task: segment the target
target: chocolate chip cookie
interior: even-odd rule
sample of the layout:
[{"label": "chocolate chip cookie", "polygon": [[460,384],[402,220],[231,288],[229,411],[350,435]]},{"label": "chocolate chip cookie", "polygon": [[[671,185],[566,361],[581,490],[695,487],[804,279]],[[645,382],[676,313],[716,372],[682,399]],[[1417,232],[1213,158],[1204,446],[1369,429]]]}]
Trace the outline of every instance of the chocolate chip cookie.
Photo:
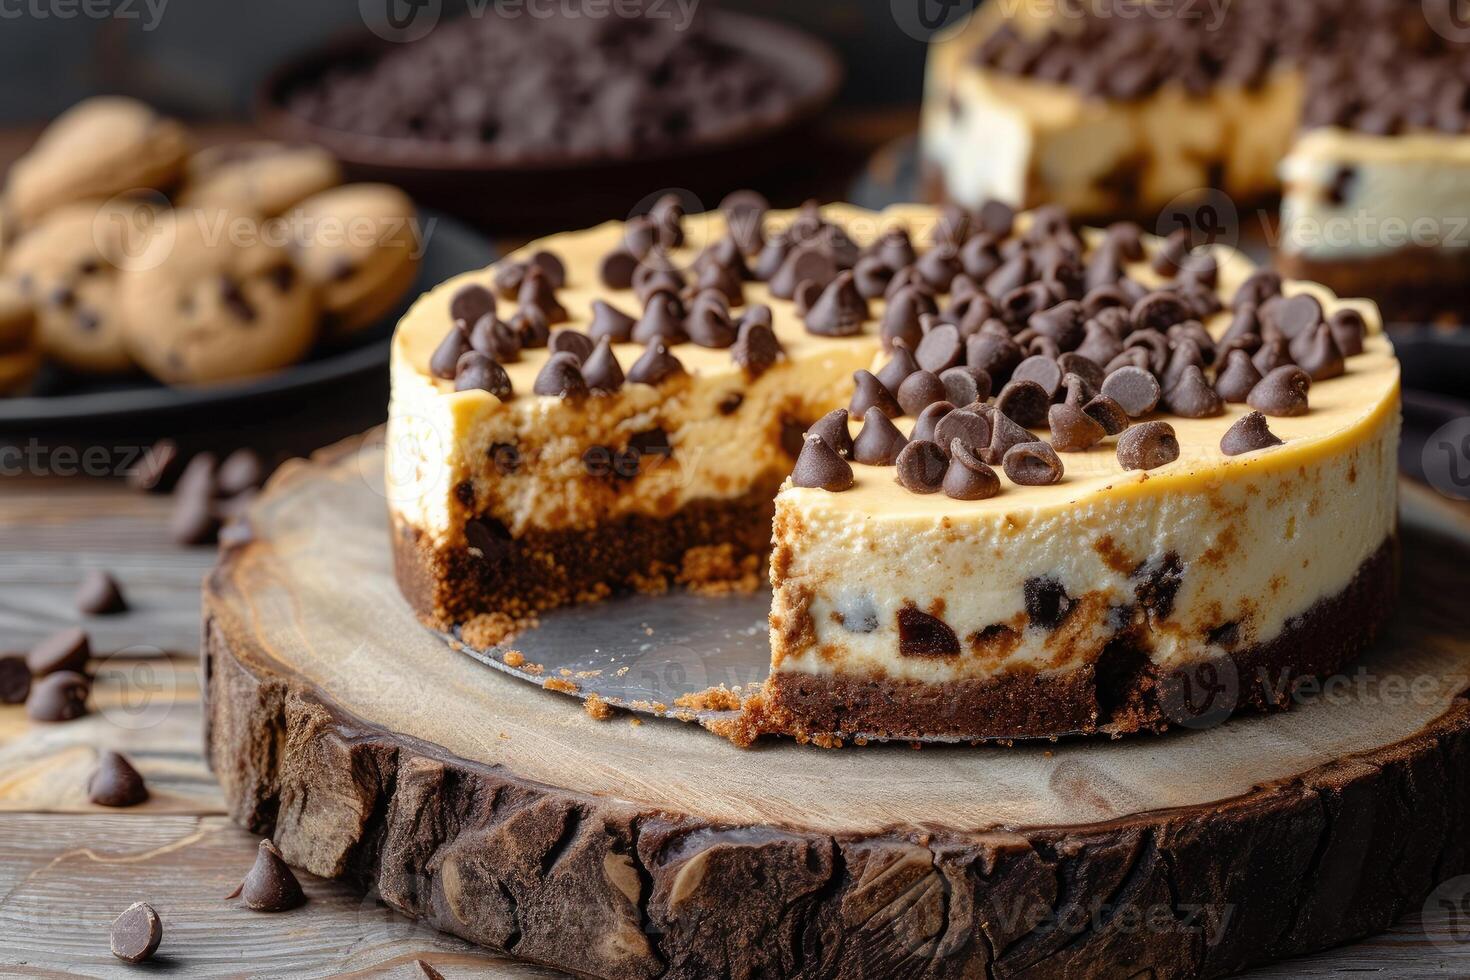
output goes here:
[{"label": "chocolate chip cookie", "polygon": [[123,278],[121,293],[127,347],[139,364],[159,380],[171,384],[198,384],[222,381],[276,370],[299,360],[316,338],[318,307],[315,292],[298,271],[286,247],[264,229],[258,217],[223,211],[181,209],[164,216],[160,232]]},{"label": "chocolate chip cookie", "polygon": [[353,184],[320,193],[302,202],[292,215],[297,235],[296,252],[301,269],[320,294],[325,316],[324,332],[330,339],[341,339],[383,318],[415,281],[421,250],[420,232],[413,203],[400,189],[382,184]]},{"label": "chocolate chip cookie", "polygon": [[270,141],[253,141],[204,149],[192,156],[185,167],[183,186],[175,201],[180,207],[221,208],[271,217],[277,215],[306,198],[336,186],[342,181],[340,167],[330,153],[314,146],[296,146]]},{"label": "chocolate chip cookie", "polygon": [[86,100],[61,115],[46,129],[30,152],[16,162],[9,173],[5,193],[16,220],[28,228],[47,213],[63,205],[89,199],[107,199],[114,195],[168,187],[178,178],[188,150],[187,134],[178,122],[162,117],[143,103],[120,97],[103,97]]}]

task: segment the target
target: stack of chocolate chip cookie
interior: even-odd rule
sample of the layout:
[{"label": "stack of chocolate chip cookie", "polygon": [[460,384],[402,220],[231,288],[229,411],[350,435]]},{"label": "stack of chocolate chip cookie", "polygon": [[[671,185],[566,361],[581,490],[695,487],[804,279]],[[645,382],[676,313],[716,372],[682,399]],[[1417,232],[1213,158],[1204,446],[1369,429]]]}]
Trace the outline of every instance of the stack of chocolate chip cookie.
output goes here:
[{"label": "stack of chocolate chip cookie", "polygon": [[58,118],[8,174],[0,201],[0,396],[25,392],[43,361],[79,375],[118,375],[140,370],[167,384],[210,384],[273,371],[298,361],[319,345],[345,342],[389,312],[413,283],[422,249],[414,205],[399,189],[380,184],[341,185],[341,171],[333,157],[316,147],[250,142],[193,151],[184,126],[129,98],[104,97],[82,102]]}]

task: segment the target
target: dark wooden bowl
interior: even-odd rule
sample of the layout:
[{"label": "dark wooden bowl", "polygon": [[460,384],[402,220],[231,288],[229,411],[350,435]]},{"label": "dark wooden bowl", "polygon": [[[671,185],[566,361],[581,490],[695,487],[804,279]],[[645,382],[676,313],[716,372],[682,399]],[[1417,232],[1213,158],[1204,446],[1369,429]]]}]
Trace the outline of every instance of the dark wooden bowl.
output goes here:
[{"label": "dark wooden bowl", "polygon": [[784,159],[799,151],[799,134],[832,102],[842,78],[841,64],[832,48],[806,34],[771,21],[728,13],[711,14],[712,36],[773,64],[795,84],[793,107],[783,118],[652,155],[635,158],[590,157],[535,160],[502,158],[491,148],[450,156],[440,144],[367,136],[318,126],[287,109],[284,98],[293,88],[338,63],[372,57],[388,44],[360,37],[331,44],[280,67],[267,78],[257,94],[256,107],[259,124],[269,134],[285,141],[318,143],[338,156],[351,180],[385,181],[403,188],[419,202],[468,220],[491,232],[532,233],[582,227],[601,220],[627,217],[633,205],[656,190],[685,190],[710,209],[729,191],[754,184],[779,169]]}]

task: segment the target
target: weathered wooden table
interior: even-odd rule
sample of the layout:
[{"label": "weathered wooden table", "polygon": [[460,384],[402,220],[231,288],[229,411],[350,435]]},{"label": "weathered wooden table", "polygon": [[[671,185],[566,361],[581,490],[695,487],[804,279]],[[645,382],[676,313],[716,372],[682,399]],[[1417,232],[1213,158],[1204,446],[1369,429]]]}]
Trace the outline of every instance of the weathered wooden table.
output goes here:
[{"label": "weathered wooden table", "polygon": [[[20,707],[0,706],[0,976],[122,976],[134,971],[108,953],[108,926],[114,916],[136,899],[153,903],[165,923],[165,938],[155,969],[191,976],[423,976],[417,960],[431,964],[446,976],[555,976],[432,932],[337,884],[302,876],[311,901],[298,911],[273,916],[251,913],[224,899],[250,865],[257,840],[225,820],[221,798],[201,755],[198,662],[199,581],[213,561],[212,548],[177,548],[166,541],[167,498],[140,496],[116,481],[21,478],[0,483],[0,648],[22,649],[54,629],[81,622],[91,631],[99,665],[92,715],[63,725],[31,725]],[[1388,932],[1356,946],[1282,964],[1256,976],[1317,976],[1369,972],[1398,977],[1470,976],[1470,917],[1447,910],[1408,917]],[[134,810],[110,811],[87,804],[84,785],[99,748],[119,748],[137,763],[152,787],[152,800]],[[72,606],[72,588],[89,568],[108,568],[122,583],[133,609],[119,616],[80,619]],[[1465,519],[1446,504],[1439,504],[1448,520]],[[1406,484],[1404,493],[1430,493]]]}]

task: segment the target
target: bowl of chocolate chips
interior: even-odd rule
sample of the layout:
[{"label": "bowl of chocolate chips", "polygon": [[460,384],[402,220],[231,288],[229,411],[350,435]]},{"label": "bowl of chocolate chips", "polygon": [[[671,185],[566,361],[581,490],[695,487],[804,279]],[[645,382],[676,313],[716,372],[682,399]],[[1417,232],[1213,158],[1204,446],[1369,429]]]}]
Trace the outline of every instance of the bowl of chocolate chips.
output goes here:
[{"label": "bowl of chocolate chips", "polygon": [[820,41],[772,21],[654,0],[632,1],[595,9],[484,6],[435,25],[421,37],[400,44],[377,37],[344,39],[277,69],[258,93],[257,111],[264,128],[285,140],[316,143],[331,149],[354,179],[388,181],[408,190],[417,200],[500,231],[550,230],[627,216],[628,202],[672,187],[709,200],[779,170],[790,156],[793,136],[831,103],[843,74],[835,53]]}]

